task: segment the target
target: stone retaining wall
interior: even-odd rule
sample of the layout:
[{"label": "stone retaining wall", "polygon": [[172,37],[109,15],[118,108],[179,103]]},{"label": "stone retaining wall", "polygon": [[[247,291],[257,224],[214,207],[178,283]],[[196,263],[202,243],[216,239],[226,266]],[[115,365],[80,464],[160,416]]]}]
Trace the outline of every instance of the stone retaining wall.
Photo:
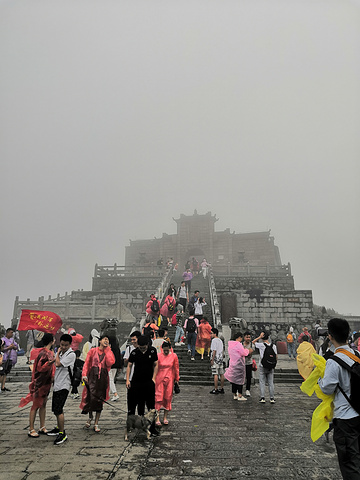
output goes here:
[{"label": "stone retaining wall", "polygon": [[241,290],[252,290],[256,289],[271,290],[294,290],[294,280],[292,275],[261,275],[227,276],[215,275],[216,290],[220,293]]},{"label": "stone retaining wall", "polygon": [[140,277],[124,276],[93,277],[92,286],[92,291],[101,293],[102,292],[144,292],[146,298],[157,289],[162,277],[163,276],[155,275],[153,276]]}]

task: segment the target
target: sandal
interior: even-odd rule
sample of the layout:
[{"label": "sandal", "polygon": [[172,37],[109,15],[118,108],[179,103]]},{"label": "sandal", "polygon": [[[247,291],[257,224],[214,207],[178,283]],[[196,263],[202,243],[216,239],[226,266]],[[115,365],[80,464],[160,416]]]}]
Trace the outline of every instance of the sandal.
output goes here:
[{"label": "sandal", "polygon": [[95,424],[94,426],[94,430],[97,434],[98,432],[99,434],[100,430],[99,426]]},{"label": "sandal", "polygon": [[86,421],[85,426],[85,428],[90,428],[92,420],[94,419],[90,418]]},{"label": "sandal", "polygon": [[45,426],[41,427],[38,431],[38,435],[39,434],[47,435],[48,433],[48,432]]},{"label": "sandal", "polygon": [[169,423],[169,422],[166,418],[166,421],[164,418],[163,423],[164,425],[168,425]]},{"label": "sandal", "polygon": [[155,423],[156,426],[161,426],[161,424],[160,420],[157,420]]},{"label": "sandal", "polygon": [[39,436],[39,434],[35,431],[37,430],[33,429],[28,432],[28,437],[33,438],[38,438]]}]

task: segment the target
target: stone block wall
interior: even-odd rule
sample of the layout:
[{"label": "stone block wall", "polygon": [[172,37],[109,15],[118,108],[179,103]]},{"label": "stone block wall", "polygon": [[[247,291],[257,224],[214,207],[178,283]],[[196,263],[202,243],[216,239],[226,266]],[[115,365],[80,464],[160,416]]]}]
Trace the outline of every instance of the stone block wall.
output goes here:
[{"label": "stone block wall", "polygon": [[226,325],[231,317],[244,318],[252,334],[257,336],[263,329],[271,333],[273,341],[284,341],[289,327],[293,326],[296,332],[300,333],[305,325],[311,330],[315,322],[312,294],[312,290],[295,290],[292,276],[270,276],[236,277],[232,276],[215,276],[216,291],[220,296],[221,322]]},{"label": "stone block wall", "polygon": [[289,275],[268,275],[234,276],[216,275],[215,278],[216,289],[218,293],[242,290],[285,290],[294,290],[294,281],[293,276]]},{"label": "stone block wall", "polygon": [[146,297],[147,297],[156,290],[162,277],[162,273],[158,275],[137,277],[128,276],[124,277],[120,276],[110,277],[112,276],[97,277],[93,277],[92,288],[92,292],[100,293],[103,292],[135,292],[140,293]]}]

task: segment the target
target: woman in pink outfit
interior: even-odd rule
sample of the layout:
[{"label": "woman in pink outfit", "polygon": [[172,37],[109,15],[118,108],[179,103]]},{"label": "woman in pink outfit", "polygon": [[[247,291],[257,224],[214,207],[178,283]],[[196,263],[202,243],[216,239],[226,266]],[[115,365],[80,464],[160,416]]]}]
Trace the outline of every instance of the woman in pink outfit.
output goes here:
[{"label": "woman in pink outfit", "polygon": [[246,371],[245,370],[245,357],[254,351],[251,349],[245,349],[242,344],[243,336],[242,332],[236,332],[233,337],[234,340],[228,341],[228,351],[230,360],[229,366],[225,371],[224,375],[227,380],[231,382],[232,386],[232,392],[234,396],[234,400],[238,400],[242,401],[247,400],[242,394],[243,385],[245,382]]},{"label": "woman in pink outfit", "polygon": [[103,402],[109,400],[109,372],[112,366],[115,362],[115,357],[109,345],[109,340],[107,336],[101,336],[99,340],[99,347],[93,348],[89,350],[82,372],[82,379],[85,383],[85,387],[82,394],[82,400],[80,406],[82,410],[82,414],[88,414],[89,418],[85,424],[86,428],[90,428],[93,417],[93,413],[95,410],[95,422],[94,429],[96,433],[101,432],[98,424],[103,406]]},{"label": "woman in pink outfit", "polygon": [[171,295],[167,295],[164,302],[163,306],[161,308],[160,312],[162,316],[167,318],[168,326],[168,327],[172,327],[171,321],[172,317],[175,312],[176,302],[175,298]]},{"label": "woman in pink outfit", "polygon": [[168,425],[168,413],[171,409],[171,404],[174,387],[174,383],[179,383],[179,364],[177,355],[171,351],[171,345],[167,342],[162,343],[162,350],[158,355],[158,372],[156,377],[155,392],[155,408],[157,411],[157,417],[156,424],[160,426],[160,409],[164,409],[164,419],[163,421],[164,425]]}]

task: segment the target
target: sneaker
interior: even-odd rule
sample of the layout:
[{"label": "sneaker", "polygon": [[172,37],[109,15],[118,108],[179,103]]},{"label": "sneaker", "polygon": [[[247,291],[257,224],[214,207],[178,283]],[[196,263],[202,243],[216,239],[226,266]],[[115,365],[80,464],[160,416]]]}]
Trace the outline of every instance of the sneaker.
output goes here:
[{"label": "sneaker", "polygon": [[59,435],[60,431],[58,427],[56,427],[51,430],[47,432],[47,435],[52,436]]},{"label": "sneaker", "polygon": [[191,354],[191,350],[188,350],[187,354],[188,353],[190,356]]},{"label": "sneaker", "polygon": [[244,396],[240,396],[242,397],[238,397],[238,401],[247,401],[247,398]]},{"label": "sneaker", "polygon": [[119,399],[119,395],[114,395],[111,399],[112,402],[118,401]]},{"label": "sneaker", "polygon": [[183,343],[177,342],[176,341],[175,346],[181,346],[182,344]]},{"label": "sneaker", "polygon": [[223,388],[219,389],[218,388],[218,392],[221,394],[224,394],[225,392]]},{"label": "sneaker", "polygon": [[184,342],[180,342],[180,345],[183,346],[186,344]]},{"label": "sneaker", "polygon": [[79,394],[77,393],[75,394],[74,394],[73,398],[76,399],[80,398],[79,397]]},{"label": "sneaker", "polygon": [[275,403],[275,399],[274,398],[270,398],[270,403],[274,404]]},{"label": "sneaker", "polygon": [[208,393],[213,394],[215,394],[216,395],[220,393],[219,390],[215,389],[214,389]]},{"label": "sneaker", "polygon": [[191,357],[191,361],[195,361],[195,358],[193,357]]},{"label": "sneaker", "polygon": [[238,398],[237,394],[236,396],[235,394],[233,397],[234,400],[237,400]]},{"label": "sneaker", "polygon": [[6,392],[4,391],[11,392],[9,391],[11,390],[6,387],[0,389],[4,392]]},{"label": "sneaker", "polygon": [[245,395],[248,397],[252,396],[251,395],[250,391],[248,390],[247,389]]},{"label": "sneaker", "polygon": [[260,398],[259,402],[261,403],[265,403],[265,398],[263,397],[261,398]]},{"label": "sneaker", "polygon": [[63,443],[67,440],[67,436],[64,431],[61,434],[60,432],[54,441],[54,445],[58,445]]}]

